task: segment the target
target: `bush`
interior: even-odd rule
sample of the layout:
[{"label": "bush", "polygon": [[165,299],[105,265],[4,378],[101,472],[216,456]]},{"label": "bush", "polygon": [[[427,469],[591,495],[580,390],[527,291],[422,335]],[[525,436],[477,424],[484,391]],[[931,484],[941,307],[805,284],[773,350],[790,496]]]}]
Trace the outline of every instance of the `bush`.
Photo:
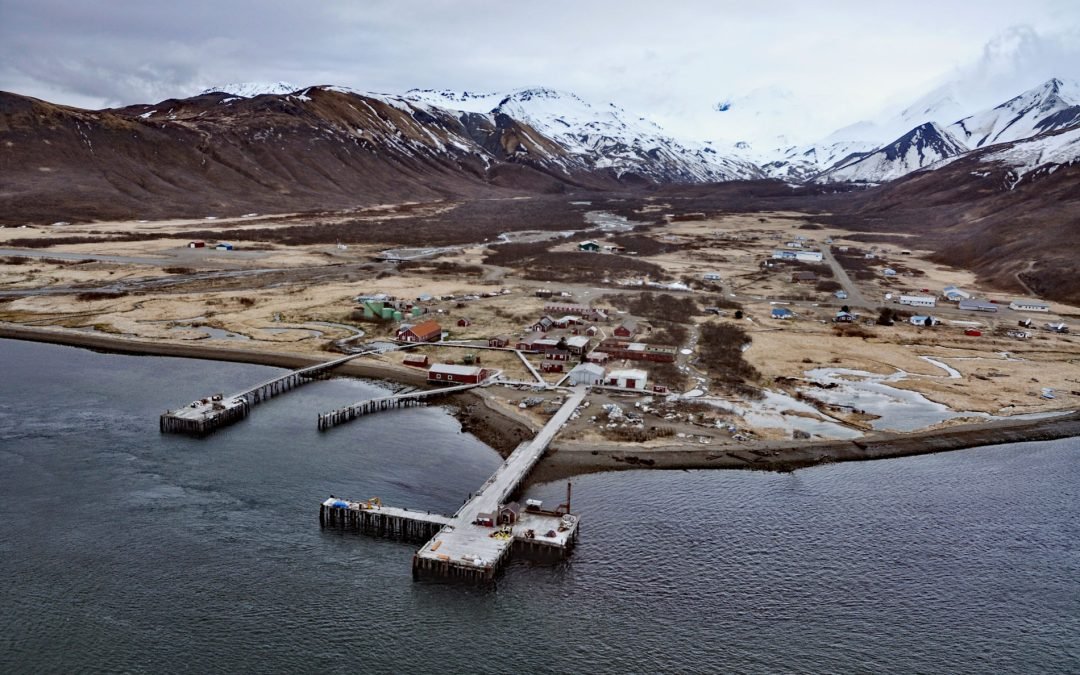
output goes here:
[{"label": "bush", "polygon": [[706,323],[701,328],[699,343],[700,357],[697,364],[704,368],[710,375],[714,384],[729,392],[746,396],[760,396],[760,392],[750,383],[760,379],[761,375],[744,357],[743,347],[751,342],[751,338],[742,327],[728,323]]}]

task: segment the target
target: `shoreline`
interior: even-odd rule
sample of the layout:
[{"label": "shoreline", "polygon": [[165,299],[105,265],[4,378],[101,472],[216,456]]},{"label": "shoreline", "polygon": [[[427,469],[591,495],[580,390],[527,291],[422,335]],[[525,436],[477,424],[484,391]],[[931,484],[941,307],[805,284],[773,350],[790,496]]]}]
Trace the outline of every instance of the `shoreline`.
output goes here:
[{"label": "shoreline", "polygon": [[[989,445],[1080,437],[1080,411],[1034,420],[1000,420],[911,433],[877,432],[854,440],[786,441],[765,441],[709,445],[687,444],[646,448],[611,444],[554,443],[527,482],[545,482],[593,472],[635,469],[737,469],[787,472],[822,464],[922,455]],[[330,357],[280,352],[264,352],[215,346],[135,341],[124,338],[7,324],[0,326],[0,338],[49,343],[114,353],[228,361],[295,369],[323,362]],[[492,405],[482,389],[450,396],[447,403],[466,432],[471,433],[504,457],[535,430],[534,425]],[[334,370],[336,374],[418,385],[426,384],[426,378],[414,370],[354,360]]]}]

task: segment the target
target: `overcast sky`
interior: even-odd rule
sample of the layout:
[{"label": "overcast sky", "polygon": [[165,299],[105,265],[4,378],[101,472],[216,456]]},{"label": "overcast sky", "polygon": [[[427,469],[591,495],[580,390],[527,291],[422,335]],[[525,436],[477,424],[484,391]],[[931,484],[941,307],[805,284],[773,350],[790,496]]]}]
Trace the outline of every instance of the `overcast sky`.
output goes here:
[{"label": "overcast sky", "polygon": [[[546,0],[529,2],[334,0],[0,0],[0,89],[87,108],[156,101],[169,97],[190,95],[216,83],[283,80],[297,85],[334,84],[394,94],[414,87],[497,92],[534,85],[569,90],[594,103],[614,101],[681,136],[703,138],[787,133],[797,138],[814,137],[911,101],[949,80],[982,78],[982,88],[1020,91],[1052,76],[1080,79],[1080,3],[1076,0],[904,0],[647,1]],[[712,107],[723,100],[733,102],[728,113],[716,113]]]}]

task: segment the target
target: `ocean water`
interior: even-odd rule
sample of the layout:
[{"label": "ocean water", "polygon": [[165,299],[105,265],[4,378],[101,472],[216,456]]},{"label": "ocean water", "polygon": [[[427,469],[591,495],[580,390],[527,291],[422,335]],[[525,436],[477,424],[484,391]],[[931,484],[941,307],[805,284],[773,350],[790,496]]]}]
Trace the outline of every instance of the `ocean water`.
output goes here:
[{"label": "ocean water", "polygon": [[[374,384],[345,379],[313,383],[256,408],[249,419],[203,440],[158,434],[159,412],[209,393],[234,390],[265,378],[274,368],[171,358],[111,355],[66,347],[0,340],[0,672],[555,672],[561,673],[750,672],[1080,672],[1080,439],[1001,446],[928,456],[818,467],[787,474],[744,472],[624,472],[575,478],[573,508],[583,516],[580,543],[569,561],[548,567],[514,562],[492,590],[411,581],[412,545],[319,529],[318,504],[330,494],[450,513],[501,461],[439,407],[387,412],[319,434],[315,413],[379,393]],[[530,487],[528,495],[557,501],[565,483]]]}]

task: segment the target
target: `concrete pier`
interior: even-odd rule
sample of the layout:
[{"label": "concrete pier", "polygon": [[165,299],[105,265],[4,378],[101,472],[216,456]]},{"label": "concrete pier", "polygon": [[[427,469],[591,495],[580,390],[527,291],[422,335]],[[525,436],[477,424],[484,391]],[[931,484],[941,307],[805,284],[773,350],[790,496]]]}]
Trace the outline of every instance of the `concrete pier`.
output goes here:
[{"label": "concrete pier", "polygon": [[414,536],[428,533],[433,524],[441,523],[412,558],[412,578],[458,579],[476,583],[490,583],[509,560],[513,552],[550,558],[566,556],[578,540],[579,518],[569,512],[569,501],[552,511],[529,506],[524,509],[509,500],[541,458],[553,439],[583,400],[587,392],[586,386],[577,386],[559,410],[532,440],[519,445],[475,494],[450,518],[400,509],[389,511],[379,503],[376,508],[353,508],[353,502],[331,499],[323,502],[320,508],[320,522],[324,528],[343,523],[357,531],[412,540]]}]

